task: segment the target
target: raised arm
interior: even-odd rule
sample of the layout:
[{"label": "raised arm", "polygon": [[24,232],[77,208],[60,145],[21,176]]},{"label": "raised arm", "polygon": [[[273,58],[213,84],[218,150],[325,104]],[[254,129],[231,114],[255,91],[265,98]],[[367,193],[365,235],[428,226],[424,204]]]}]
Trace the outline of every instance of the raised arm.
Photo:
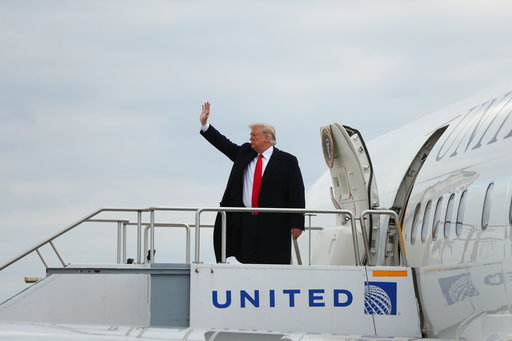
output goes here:
[{"label": "raised arm", "polygon": [[[236,158],[241,147],[231,141],[219,132],[212,126],[208,123],[208,119],[210,114],[210,102],[205,102],[202,106],[202,110],[199,118],[202,126],[200,133],[205,138],[216,148],[224,154],[231,160],[234,162]],[[208,124],[207,128],[204,126]]]}]

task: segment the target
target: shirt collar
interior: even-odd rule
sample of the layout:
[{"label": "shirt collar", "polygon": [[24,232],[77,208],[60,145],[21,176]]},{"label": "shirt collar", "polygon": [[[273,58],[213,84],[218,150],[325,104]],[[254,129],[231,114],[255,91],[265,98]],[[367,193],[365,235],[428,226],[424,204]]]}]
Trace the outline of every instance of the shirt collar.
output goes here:
[{"label": "shirt collar", "polygon": [[274,148],[274,146],[270,146],[269,148],[262,153],[260,154],[262,154],[264,159],[269,160],[273,152]]}]

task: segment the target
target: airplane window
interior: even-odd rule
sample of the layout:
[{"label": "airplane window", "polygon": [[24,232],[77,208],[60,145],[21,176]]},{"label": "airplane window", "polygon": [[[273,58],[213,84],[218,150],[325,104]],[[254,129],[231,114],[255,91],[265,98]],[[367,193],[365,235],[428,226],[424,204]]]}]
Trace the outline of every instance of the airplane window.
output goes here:
[{"label": "airplane window", "polygon": [[462,231],[464,214],[465,210],[465,203],[467,195],[467,190],[466,190],[462,193],[457,213],[456,224],[456,235],[459,237]]},{"label": "airplane window", "polygon": [[452,222],[452,215],[454,203],[455,194],[452,194],[449,199],[447,206],[446,215],[445,214],[444,233],[444,238],[448,238],[450,233]]},{"label": "airplane window", "polygon": [[433,224],[432,235],[433,240],[436,240],[437,238],[439,225],[440,223],[440,217],[442,205],[443,198],[441,197],[440,197],[437,202],[434,214]]},{"label": "airplane window", "polygon": [[418,219],[420,208],[420,203],[418,203],[415,209],[413,219],[411,230],[411,244],[414,244],[416,239],[416,231]]},{"label": "airplane window", "polygon": [[424,242],[425,242],[427,236],[428,228],[427,222],[428,222],[430,214],[431,208],[431,200],[429,200],[426,205],[425,211],[424,213],[422,226],[421,235],[421,241]]},{"label": "airplane window", "polygon": [[484,205],[483,208],[481,226],[482,226],[482,230],[486,230],[488,226],[489,220],[490,210],[492,201],[491,198],[494,186],[494,183],[492,183],[488,186],[484,201]]}]

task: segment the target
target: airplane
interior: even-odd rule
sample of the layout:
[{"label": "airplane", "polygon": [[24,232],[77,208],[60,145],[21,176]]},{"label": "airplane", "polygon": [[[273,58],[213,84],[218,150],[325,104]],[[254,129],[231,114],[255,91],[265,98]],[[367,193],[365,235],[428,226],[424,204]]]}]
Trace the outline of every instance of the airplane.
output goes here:
[{"label": "airplane", "polygon": [[[327,179],[333,183],[333,194],[331,198],[334,204],[357,212],[369,208],[386,207],[396,211],[403,226],[403,237],[408,264],[415,269],[416,282],[423,334],[430,337],[486,339],[484,334],[478,334],[472,329],[487,328],[500,335],[491,325],[499,325],[510,335],[511,323],[509,291],[512,279],[511,265],[512,185],[510,174],[512,123],[509,117],[512,110],[512,92],[500,88],[491,90],[430,115],[371,141],[368,145],[368,156],[363,155],[367,150],[363,142],[355,146],[350,153],[341,153],[330,171],[313,186],[315,190],[328,188]],[[397,243],[388,241],[383,229],[374,228],[372,260],[377,264],[397,264]],[[343,142],[360,140],[361,136],[354,129],[330,124],[329,129],[343,136]],[[332,249],[318,256],[324,261],[336,262],[336,250],[329,244],[319,250]],[[346,236],[338,237],[335,229],[324,230],[324,242],[331,243],[334,238],[347,240]],[[332,162],[328,151],[330,142],[326,136],[323,149],[327,152],[326,161]],[[381,218],[375,225],[386,226],[389,222]],[[357,157],[351,155],[357,155],[363,168],[357,166]],[[342,249],[346,247],[338,243],[337,248]]]},{"label": "airplane", "polygon": [[[510,150],[512,141],[512,86],[502,86],[484,92],[417,120],[366,143],[361,130],[335,123],[320,127],[321,146],[328,169],[308,191],[307,209],[261,208],[261,212],[302,212],[309,228],[294,246],[293,265],[264,265],[242,264],[232,260],[216,264],[202,262],[201,254],[201,215],[206,212],[251,211],[245,208],[152,207],[141,209],[99,209],[1,266],[1,271],[34,252],[49,244],[63,266],[46,267],[47,276],[0,305],[0,340],[34,340],[53,338],[101,340],[325,340],[512,340],[512,179]],[[117,262],[110,264],[66,264],[53,241],[88,221],[118,223]],[[186,229],[186,261],[177,263],[156,262],[154,250],[156,228],[173,226]],[[194,224],[160,222],[157,217],[163,212],[187,211],[195,215]],[[137,226],[137,259],[126,260],[126,226]],[[310,225],[315,216],[335,217],[335,226],[324,228]],[[106,214],[134,214],[134,219],[102,217]],[[194,260],[190,259],[190,243],[194,246]]]}]

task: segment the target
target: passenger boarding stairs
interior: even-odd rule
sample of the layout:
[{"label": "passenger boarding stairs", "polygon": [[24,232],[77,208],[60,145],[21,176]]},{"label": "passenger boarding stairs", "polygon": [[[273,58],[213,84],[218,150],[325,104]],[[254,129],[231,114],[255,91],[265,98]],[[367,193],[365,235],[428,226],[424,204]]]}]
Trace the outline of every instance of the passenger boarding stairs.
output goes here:
[{"label": "passenger boarding stairs", "polygon": [[[226,212],[251,212],[246,208],[201,208],[154,207],[145,209],[99,209],[1,266],[0,271],[33,253],[38,254],[46,270],[46,276],[0,305],[0,321],[65,325],[98,325],[137,328],[139,336],[156,328],[165,328],[181,332],[180,340],[192,339],[192,335],[199,332],[209,340],[219,340],[221,335],[308,335],[308,340],[314,340],[316,335],[329,335],[330,341],[348,336],[421,338],[420,319],[414,285],[413,270],[407,266],[405,255],[400,256],[401,264],[393,266],[371,264],[370,249],[367,233],[370,227],[365,223],[370,216],[398,221],[396,214],[392,211],[367,210],[357,217],[349,210],[323,210],[259,208],[261,213],[302,213],[309,217],[309,226],[301,238],[307,246],[302,248],[294,242],[294,265],[257,265],[226,262],[224,247],[222,263],[206,263],[201,254],[202,233],[212,225],[201,224],[204,215],[220,212],[225,219]],[[61,238],[79,227],[86,228],[89,223],[114,225],[117,229],[117,247],[116,262],[109,264],[67,264],[57,246]],[[315,232],[323,228],[311,226],[312,215],[337,215],[351,227],[353,252],[352,265],[313,264],[311,257]],[[184,261],[176,262],[157,262],[159,254],[154,252],[157,239],[163,228],[179,228],[185,231]],[[185,213],[195,216],[194,224],[160,221],[160,216]],[[41,251],[44,247],[52,249],[61,265],[51,267]],[[136,256],[128,261],[126,254],[136,250]],[[87,242],[93,245],[101,241],[93,239]],[[308,261],[302,265],[302,259],[306,254]]]}]

